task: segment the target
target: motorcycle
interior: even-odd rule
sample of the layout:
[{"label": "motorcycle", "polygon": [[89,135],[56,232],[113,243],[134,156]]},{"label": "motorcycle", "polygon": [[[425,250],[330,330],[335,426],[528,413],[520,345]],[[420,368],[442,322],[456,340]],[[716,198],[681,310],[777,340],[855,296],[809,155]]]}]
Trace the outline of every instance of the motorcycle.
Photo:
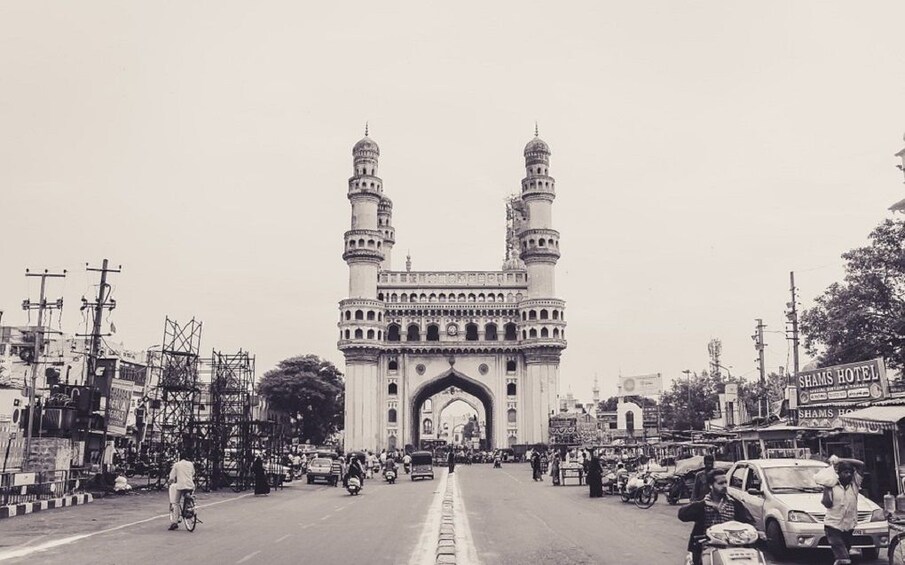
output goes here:
[{"label": "motorcycle", "polygon": [[493,467],[496,468],[501,468],[501,459],[498,457],[497,456],[494,460]]},{"label": "motorcycle", "polygon": [[671,479],[671,483],[668,488],[666,495],[667,500],[670,505],[677,505],[681,499],[690,499],[691,495],[687,479],[681,475],[673,475]]},{"label": "motorcycle", "polygon": [[386,481],[390,484],[394,484],[396,479],[396,471],[392,469],[387,469],[384,473],[384,477]]},{"label": "motorcycle", "polygon": [[360,480],[356,477],[350,477],[347,482],[347,489],[350,495],[354,496],[360,493],[361,488],[361,484]]},{"label": "motorcycle", "polygon": [[[708,527],[705,536],[700,536],[695,540],[703,547],[702,560],[702,565],[725,565],[729,563],[733,565],[766,565],[766,560],[762,552],[754,546],[758,541],[760,537],[755,528],[749,524],[733,521]],[[686,555],[686,565],[692,565],[692,557],[690,553]]]},{"label": "motorcycle", "polygon": [[410,474],[411,470],[411,464],[409,463],[404,463],[404,470],[405,474]]}]

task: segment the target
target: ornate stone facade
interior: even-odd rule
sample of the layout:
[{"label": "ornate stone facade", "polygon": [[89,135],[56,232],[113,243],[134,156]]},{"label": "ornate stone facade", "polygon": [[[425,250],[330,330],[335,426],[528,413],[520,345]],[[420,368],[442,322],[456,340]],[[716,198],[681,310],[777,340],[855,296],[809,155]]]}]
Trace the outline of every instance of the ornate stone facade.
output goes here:
[{"label": "ornate stone facade", "polygon": [[405,271],[392,271],[391,253],[396,237],[392,222],[392,202],[383,192],[383,181],[377,175],[380,150],[367,135],[353,147],[353,175],[348,182],[348,197],[352,206],[351,229],[345,233],[343,258],[349,266],[349,295],[339,303],[339,347],[346,359],[345,449],[377,449],[418,445],[424,434],[424,401],[439,398],[453,387],[463,399],[482,404],[478,411],[488,448],[548,441],[548,417],[556,411],[560,353],[566,346],[565,302],[555,297],[555,266],[559,256],[559,234],[552,226],[552,204],[555,197],[555,180],[549,176],[549,147],[537,136],[525,147],[526,173],[520,193],[507,203],[506,257],[501,271],[411,271],[409,261]]}]

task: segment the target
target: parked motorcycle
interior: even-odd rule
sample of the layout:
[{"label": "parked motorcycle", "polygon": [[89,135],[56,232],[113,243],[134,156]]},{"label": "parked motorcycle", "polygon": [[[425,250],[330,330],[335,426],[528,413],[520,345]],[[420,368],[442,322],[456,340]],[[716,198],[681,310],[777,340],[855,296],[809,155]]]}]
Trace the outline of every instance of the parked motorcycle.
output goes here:
[{"label": "parked motorcycle", "polygon": [[350,477],[347,482],[347,489],[350,494],[354,496],[360,493],[361,488],[361,484],[360,480],[356,477]]},{"label": "parked motorcycle", "polygon": [[681,499],[690,499],[691,491],[688,485],[688,480],[683,475],[673,475],[671,479],[671,483],[668,488],[666,495],[667,500],[670,505],[677,505]]},{"label": "parked motorcycle", "polygon": [[[736,521],[731,521],[713,526],[707,529],[705,536],[701,536],[696,540],[703,547],[702,558],[702,565],[766,565],[764,554],[754,546],[759,541],[759,535],[754,526]],[[692,561],[690,552],[686,557],[686,565],[690,565]]]}]

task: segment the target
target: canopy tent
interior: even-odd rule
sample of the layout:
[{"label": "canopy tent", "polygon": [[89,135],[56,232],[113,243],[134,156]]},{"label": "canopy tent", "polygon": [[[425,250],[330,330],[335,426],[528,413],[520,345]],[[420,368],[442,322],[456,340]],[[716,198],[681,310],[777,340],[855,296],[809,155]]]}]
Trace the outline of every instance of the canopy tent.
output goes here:
[{"label": "canopy tent", "polygon": [[873,406],[866,408],[851,412],[842,416],[842,420],[846,428],[860,429],[885,430],[895,430],[899,421],[905,418],[905,406]]}]

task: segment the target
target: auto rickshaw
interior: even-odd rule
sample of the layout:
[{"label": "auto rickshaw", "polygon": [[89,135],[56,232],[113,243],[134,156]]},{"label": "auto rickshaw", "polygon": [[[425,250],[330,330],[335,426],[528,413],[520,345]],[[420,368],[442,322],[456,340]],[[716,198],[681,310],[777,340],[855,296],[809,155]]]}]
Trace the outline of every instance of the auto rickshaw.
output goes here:
[{"label": "auto rickshaw", "polygon": [[416,477],[419,478],[434,478],[433,466],[433,458],[431,453],[427,451],[416,451],[411,454],[411,463],[412,467],[411,478],[414,481]]}]

